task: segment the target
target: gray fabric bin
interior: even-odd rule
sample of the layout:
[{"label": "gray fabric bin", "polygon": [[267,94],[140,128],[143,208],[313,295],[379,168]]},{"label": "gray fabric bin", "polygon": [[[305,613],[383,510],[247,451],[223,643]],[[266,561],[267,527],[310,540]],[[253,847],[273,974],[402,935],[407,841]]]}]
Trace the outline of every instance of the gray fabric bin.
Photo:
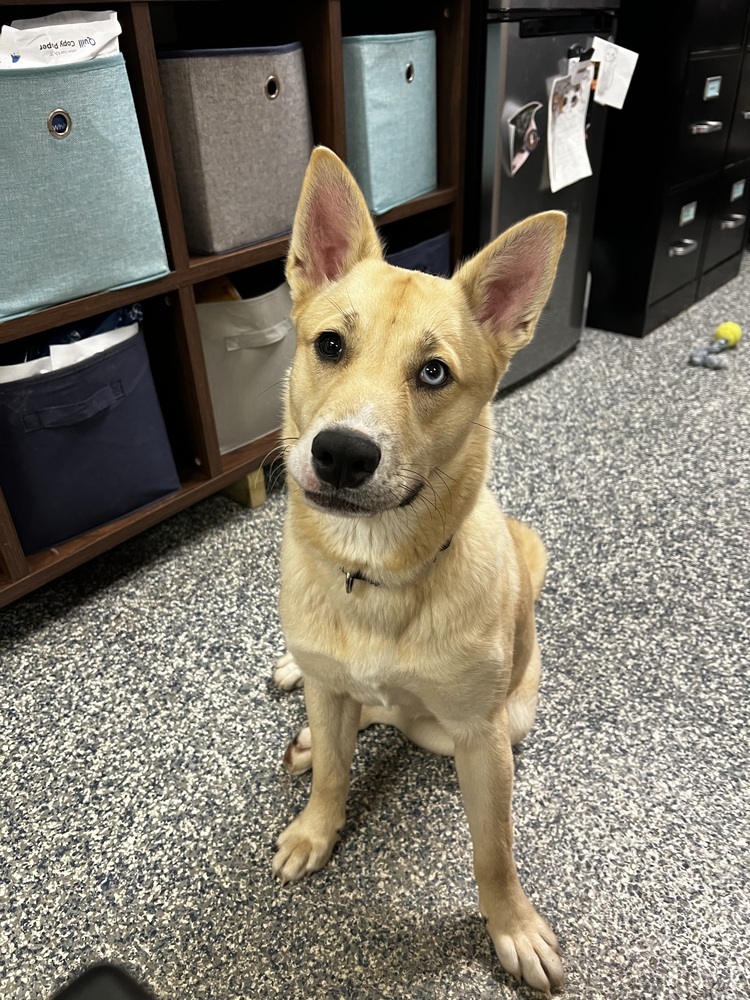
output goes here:
[{"label": "gray fabric bin", "polygon": [[220,253],[290,231],[304,175],[313,144],[303,50],[299,43],[267,48],[221,49],[160,52],[159,69],[188,245],[193,252]]}]

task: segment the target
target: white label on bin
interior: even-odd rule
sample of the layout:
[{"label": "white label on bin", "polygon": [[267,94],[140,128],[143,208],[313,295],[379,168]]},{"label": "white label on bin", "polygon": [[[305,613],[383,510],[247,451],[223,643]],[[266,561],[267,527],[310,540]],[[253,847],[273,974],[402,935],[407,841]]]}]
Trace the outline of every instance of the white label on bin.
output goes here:
[{"label": "white label on bin", "polygon": [[693,201],[683,206],[680,211],[679,225],[682,226],[689,224],[695,220],[697,212],[697,201]]},{"label": "white label on bin", "polygon": [[733,183],[731,191],[730,202],[736,201],[744,195],[745,187],[745,179],[742,179]]},{"label": "white label on bin", "polygon": [[708,100],[718,98],[720,94],[722,80],[722,76],[706,77],[704,88],[703,99]]}]

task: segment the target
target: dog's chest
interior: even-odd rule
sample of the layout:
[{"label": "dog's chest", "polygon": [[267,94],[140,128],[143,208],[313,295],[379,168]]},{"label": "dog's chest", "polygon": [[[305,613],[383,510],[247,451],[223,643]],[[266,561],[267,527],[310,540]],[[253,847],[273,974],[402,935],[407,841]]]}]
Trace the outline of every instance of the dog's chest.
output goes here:
[{"label": "dog's chest", "polygon": [[421,699],[414,691],[414,677],[407,679],[393,652],[390,656],[385,650],[381,650],[379,655],[363,655],[354,658],[342,668],[347,690],[354,699],[365,705],[389,707],[395,705],[407,707],[421,704]]},{"label": "dog's chest", "polygon": [[[373,706],[415,706],[423,703],[423,685],[430,680],[429,655],[425,661],[410,637],[402,635],[397,638],[388,628],[369,628],[356,613],[316,621],[314,628],[312,621],[299,615],[289,628],[287,638],[304,673],[313,675],[321,682],[347,693],[362,704]],[[337,605],[333,600],[329,605],[329,612]],[[332,618],[336,624],[331,627]]]},{"label": "dog's chest", "polygon": [[403,705],[408,701],[412,701],[413,697],[403,689],[385,682],[375,675],[356,674],[352,673],[349,678],[349,692],[354,699],[364,705],[373,706],[381,705],[387,707],[395,705]]}]

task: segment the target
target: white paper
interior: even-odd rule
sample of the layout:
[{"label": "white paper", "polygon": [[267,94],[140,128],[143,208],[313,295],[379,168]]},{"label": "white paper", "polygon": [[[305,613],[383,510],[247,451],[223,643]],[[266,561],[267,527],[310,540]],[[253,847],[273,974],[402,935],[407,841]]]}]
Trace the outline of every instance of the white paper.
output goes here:
[{"label": "white paper", "polygon": [[551,192],[555,192],[593,174],[586,146],[586,119],[594,71],[591,62],[579,63],[571,75],[555,78],[552,82],[549,104],[548,125],[548,161]]},{"label": "white paper", "polygon": [[43,357],[34,360],[17,364],[0,366],[0,384],[7,383],[27,378],[34,375],[47,373],[51,370],[50,357]]},{"label": "white paper", "polygon": [[0,31],[0,69],[24,68],[68,64],[114,55],[119,52],[118,37],[122,30],[115,11],[63,11],[42,18],[20,19],[2,27]]},{"label": "white paper", "polygon": [[598,37],[593,40],[593,60],[600,63],[594,95],[595,102],[599,104],[622,109],[638,58],[638,53]]},{"label": "white paper", "polygon": [[51,369],[55,371],[91,357],[134,336],[140,330],[137,322],[124,327],[87,337],[69,344],[50,344]]},{"label": "white paper", "polygon": [[63,369],[91,357],[123,342],[136,334],[141,326],[136,322],[124,327],[87,337],[69,344],[52,344],[49,348],[49,355],[33,360],[12,365],[0,366],[0,384],[20,380],[36,375],[45,374]]}]

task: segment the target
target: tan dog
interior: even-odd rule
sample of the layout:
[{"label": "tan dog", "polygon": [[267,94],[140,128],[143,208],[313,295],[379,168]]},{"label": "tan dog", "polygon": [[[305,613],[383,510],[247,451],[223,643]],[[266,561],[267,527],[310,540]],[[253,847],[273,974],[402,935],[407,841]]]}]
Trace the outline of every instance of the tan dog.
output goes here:
[{"label": "tan dog", "polygon": [[547,568],[543,543],[531,529],[504,517],[488,488],[493,397],[512,354],[528,342],[551,288],[564,239],[565,215],[550,211],[525,220],[494,241],[447,280],[387,265],[367,206],[349,171],[332,152],[319,146],[312,154],[297,210],[286,270],[293,297],[298,344],[288,384],[285,427],[289,497],[283,544],[280,613],[289,653],[277,663],[275,682],[288,689],[304,681],[308,726],[288,748],[285,763],[295,774],[313,767],[310,802],[279,837],[273,870],[286,883],[326,864],[343,825],[357,731],[375,722],[392,723],[423,748],[454,756],[472,838],[480,907],[501,963],[512,975],[543,991],[562,986],[563,972],[555,935],[522,892],[512,852],[512,744],[526,737],[535,717],[540,668],[533,607]]}]

